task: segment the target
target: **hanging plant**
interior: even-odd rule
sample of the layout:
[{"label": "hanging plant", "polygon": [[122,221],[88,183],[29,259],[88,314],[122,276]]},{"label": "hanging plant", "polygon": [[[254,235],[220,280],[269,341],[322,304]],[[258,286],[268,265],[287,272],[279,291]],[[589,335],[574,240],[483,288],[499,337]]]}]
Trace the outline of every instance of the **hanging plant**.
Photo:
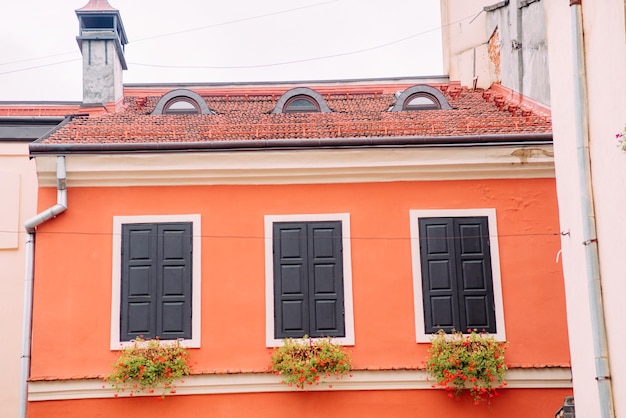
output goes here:
[{"label": "hanging plant", "polygon": [[174,381],[189,374],[190,368],[187,362],[188,350],[177,341],[169,343],[162,342],[157,339],[151,340],[136,338],[129,347],[125,348],[113,367],[113,371],[104,380],[116,388],[118,392],[128,391],[131,396],[135,393],[144,393],[151,394],[159,389],[161,396],[175,393]]},{"label": "hanging plant", "polygon": [[441,330],[432,337],[432,344],[427,362],[427,370],[436,383],[433,387],[442,387],[449,392],[448,397],[459,397],[464,391],[468,390],[476,405],[483,401],[489,402],[499,394],[497,390],[507,385],[504,378],[507,369],[504,358],[505,344],[497,343],[493,337],[487,334],[468,330],[469,334],[465,335],[459,332],[448,334]]},{"label": "hanging plant", "polygon": [[351,361],[348,351],[343,347],[332,342],[332,338],[313,339],[306,337],[299,339],[292,339],[288,338],[283,340],[283,345],[274,349],[271,361],[271,370],[277,375],[282,376],[283,383],[303,389],[308,385],[319,384],[327,377],[333,376],[340,378],[351,371]]}]

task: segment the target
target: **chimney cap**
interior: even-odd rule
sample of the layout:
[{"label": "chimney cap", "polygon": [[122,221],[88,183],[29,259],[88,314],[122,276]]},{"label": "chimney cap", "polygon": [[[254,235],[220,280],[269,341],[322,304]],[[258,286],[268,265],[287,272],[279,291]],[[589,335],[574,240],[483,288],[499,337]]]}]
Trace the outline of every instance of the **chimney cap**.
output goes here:
[{"label": "chimney cap", "polygon": [[88,12],[91,11],[119,11],[112,7],[108,2],[108,0],[89,0],[89,2],[83,7],[76,10],[77,12],[82,11]]}]

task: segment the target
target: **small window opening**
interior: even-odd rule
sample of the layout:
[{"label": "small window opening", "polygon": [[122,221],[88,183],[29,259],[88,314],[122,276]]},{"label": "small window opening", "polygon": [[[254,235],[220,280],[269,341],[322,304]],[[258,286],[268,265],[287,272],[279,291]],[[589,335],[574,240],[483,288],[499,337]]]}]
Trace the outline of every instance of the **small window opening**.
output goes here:
[{"label": "small window opening", "polygon": [[163,114],[197,114],[201,112],[198,106],[194,101],[189,99],[185,97],[176,97],[168,102],[164,107]]},{"label": "small window opening", "polygon": [[296,96],[287,101],[283,109],[283,113],[302,113],[319,112],[320,110],[318,103],[312,98],[308,96],[300,95],[301,96]]},{"label": "small window opening", "polygon": [[428,110],[436,110],[441,109],[439,102],[434,97],[429,94],[423,93],[418,93],[411,96],[404,102],[404,106],[403,110],[413,111]]},{"label": "small window opening", "polygon": [[83,25],[82,29],[86,30],[105,29],[114,29],[114,16],[83,16],[81,17]]}]

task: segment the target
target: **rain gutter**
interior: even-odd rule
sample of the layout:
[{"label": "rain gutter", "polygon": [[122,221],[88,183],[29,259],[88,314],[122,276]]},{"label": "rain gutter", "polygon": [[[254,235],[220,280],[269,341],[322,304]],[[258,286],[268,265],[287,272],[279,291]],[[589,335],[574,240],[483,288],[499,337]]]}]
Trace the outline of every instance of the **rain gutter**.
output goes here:
[{"label": "rain gutter", "polygon": [[35,235],[37,226],[58,215],[67,209],[66,172],[65,156],[57,156],[57,203],[26,221],[24,225],[27,233],[26,248],[26,259],[24,289],[24,300],[22,332],[21,371],[20,385],[19,418],[26,418],[28,399],[28,381],[30,374],[31,346],[32,332],[34,262],[35,248]]},{"label": "rain gutter", "polygon": [[590,309],[596,380],[598,389],[601,418],[613,418],[615,414],[613,401],[607,339],[602,292],[602,284],[595,216],[589,144],[587,81],[585,63],[585,54],[582,21],[582,0],[570,0],[570,13],[573,44],[574,94],[575,137],[579,178],[579,190],[581,201],[583,242],[586,265],[586,272]]},{"label": "rain gutter", "polygon": [[309,148],[322,149],[368,147],[406,147],[451,146],[519,145],[543,145],[552,143],[552,132],[542,133],[495,135],[443,136],[436,137],[430,136],[339,138],[273,139],[229,140],[200,141],[196,142],[149,142],[117,143],[66,143],[65,144],[34,142],[29,145],[30,154],[35,155],[79,153],[83,154],[100,153],[118,153],[141,152],[159,153],[176,152],[214,152],[240,150],[254,151],[284,149],[305,149]]}]

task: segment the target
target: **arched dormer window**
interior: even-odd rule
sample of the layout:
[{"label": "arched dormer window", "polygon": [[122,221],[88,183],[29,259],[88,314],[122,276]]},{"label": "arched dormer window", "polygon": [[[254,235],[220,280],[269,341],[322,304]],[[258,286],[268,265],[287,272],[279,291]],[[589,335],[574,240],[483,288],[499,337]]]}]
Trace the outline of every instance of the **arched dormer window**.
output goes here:
[{"label": "arched dormer window", "polygon": [[320,110],[319,105],[314,99],[309,96],[303,95],[299,95],[293,97],[287,101],[283,107],[283,113],[296,113],[319,112]]},{"label": "arched dormer window", "polygon": [[330,113],[331,111],[323,97],[313,89],[303,87],[299,87],[290,90],[284,93],[277,102],[276,106],[272,112],[273,114],[286,113],[308,113],[317,112]]},{"label": "arched dormer window", "polygon": [[170,115],[193,114],[215,114],[207,105],[204,99],[198,94],[190,90],[184,89],[178,89],[169,92],[161,97],[152,113],[154,115]]},{"label": "arched dormer window", "polygon": [[437,89],[433,87],[425,85],[417,85],[406,89],[399,95],[394,106],[389,110],[394,111],[408,111],[431,110],[437,110],[441,109],[446,110],[452,109],[442,93]]}]

